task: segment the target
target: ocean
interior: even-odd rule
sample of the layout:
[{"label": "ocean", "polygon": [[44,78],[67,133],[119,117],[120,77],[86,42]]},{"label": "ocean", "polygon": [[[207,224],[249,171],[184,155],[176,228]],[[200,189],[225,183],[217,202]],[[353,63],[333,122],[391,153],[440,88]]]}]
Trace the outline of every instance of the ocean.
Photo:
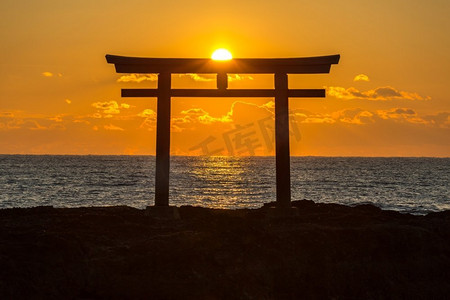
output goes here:
[{"label": "ocean", "polygon": [[[0,208],[47,206],[64,207],[108,206],[125,205],[137,208],[153,205],[154,193],[155,156],[84,156],[22,155],[0,155]],[[312,200],[318,203],[335,203],[349,205],[372,204],[384,209],[419,214],[450,209],[449,175],[450,171],[450,158],[397,158],[333,157],[291,157],[291,180],[292,200]],[[170,187],[170,205],[193,205],[214,208],[257,208],[268,202],[275,201],[275,157],[188,157],[172,156],[171,160]]]}]

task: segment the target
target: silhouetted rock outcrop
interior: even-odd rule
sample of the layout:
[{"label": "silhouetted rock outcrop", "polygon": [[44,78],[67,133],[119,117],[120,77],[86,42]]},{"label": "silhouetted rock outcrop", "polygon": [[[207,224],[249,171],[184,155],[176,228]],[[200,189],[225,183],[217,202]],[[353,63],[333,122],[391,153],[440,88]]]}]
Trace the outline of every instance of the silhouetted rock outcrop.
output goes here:
[{"label": "silhouetted rock outcrop", "polygon": [[183,299],[189,298],[204,299],[292,299],[319,298],[350,299],[383,299],[387,298],[444,299],[450,294],[450,212],[432,213],[426,216],[417,216],[382,210],[369,204],[353,207],[331,204],[316,204],[311,201],[294,201],[298,214],[292,217],[267,218],[270,203],[257,210],[218,210],[188,206],[179,208],[181,220],[157,220],[141,210],[124,207],[59,209],[48,207],[0,210],[0,299],[48,298]]}]

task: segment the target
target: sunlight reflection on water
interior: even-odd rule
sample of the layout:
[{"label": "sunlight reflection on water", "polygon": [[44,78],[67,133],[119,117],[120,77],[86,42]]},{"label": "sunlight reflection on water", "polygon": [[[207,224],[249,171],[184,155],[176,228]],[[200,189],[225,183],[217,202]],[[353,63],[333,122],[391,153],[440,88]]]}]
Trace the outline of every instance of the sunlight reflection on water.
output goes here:
[{"label": "sunlight reflection on water", "polygon": [[[171,185],[170,194],[176,204],[181,198],[180,204],[190,198],[195,205],[199,205],[217,208],[242,207],[247,207],[251,204],[261,206],[261,199],[274,199],[275,186],[275,179],[271,174],[271,170],[266,165],[247,157],[202,157],[198,158],[190,157],[186,157],[182,160],[174,159],[172,163],[171,178]],[[266,158],[268,163],[272,163],[274,168],[274,159]],[[190,189],[192,193],[186,193],[186,188]],[[188,171],[186,166],[189,166]],[[258,174],[255,178],[255,173]]]},{"label": "sunlight reflection on water", "polygon": [[[153,205],[154,187],[155,157],[151,156],[42,156],[0,155],[0,208],[51,205],[58,207],[100,206],[125,205],[140,208]],[[450,158],[388,158],[328,157],[291,157],[292,200],[308,199],[317,202],[347,204],[372,203],[382,208],[415,213],[422,213],[450,209],[450,191],[449,186]],[[266,202],[275,201],[275,157],[171,157],[170,200],[171,205],[195,205],[218,208],[259,208]]]}]

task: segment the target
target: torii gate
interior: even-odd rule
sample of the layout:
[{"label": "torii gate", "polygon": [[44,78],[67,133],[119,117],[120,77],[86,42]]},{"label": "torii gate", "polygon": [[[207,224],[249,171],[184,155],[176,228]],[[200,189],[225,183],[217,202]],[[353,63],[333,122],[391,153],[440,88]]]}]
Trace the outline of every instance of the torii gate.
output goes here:
[{"label": "torii gate", "polygon": [[[288,97],[325,97],[325,89],[288,89],[288,74],[307,74],[330,73],[331,64],[338,64],[341,55],[322,56],[318,57],[288,58],[262,59],[258,58],[243,59],[243,58],[224,61],[217,61],[210,59],[180,58],[147,58],[106,55],[107,62],[114,64],[117,73],[141,73],[145,74],[158,73],[158,89],[122,89],[122,97],[157,97],[156,167],[155,192],[155,207],[169,207],[169,201],[170,132],[171,106],[171,97],[275,97],[275,131],[276,153],[276,199],[277,207],[286,208],[291,207],[290,170],[289,125]],[[217,73],[217,89],[171,89],[171,77],[172,73]],[[235,74],[250,74],[265,73],[274,74],[274,89],[228,89],[228,73]]]}]

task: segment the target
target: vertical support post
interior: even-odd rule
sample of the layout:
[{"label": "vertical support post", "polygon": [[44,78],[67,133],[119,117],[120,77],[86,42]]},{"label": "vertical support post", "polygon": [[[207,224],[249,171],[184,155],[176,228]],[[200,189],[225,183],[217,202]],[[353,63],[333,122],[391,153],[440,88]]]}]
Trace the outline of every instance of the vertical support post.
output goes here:
[{"label": "vertical support post", "polygon": [[155,206],[169,206],[169,180],[170,158],[170,130],[171,108],[171,73],[160,73],[158,76],[158,87],[157,110],[156,155],[156,165],[155,188]]},{"label": "vertical support post", "polygon": [[290,168],[290,157],[289,134],[289,112],[288,89],[288,77],[286,73],[275,73],[275,126],[276,158],[276,197],[277,207],[283,208],[287,208],[291,206]]},{"label": "vertical support post", "polygon": [[217,88],[220,90],[224,90],[228,88],[228,77],[227,73],[218,73],[217,76]]}]

